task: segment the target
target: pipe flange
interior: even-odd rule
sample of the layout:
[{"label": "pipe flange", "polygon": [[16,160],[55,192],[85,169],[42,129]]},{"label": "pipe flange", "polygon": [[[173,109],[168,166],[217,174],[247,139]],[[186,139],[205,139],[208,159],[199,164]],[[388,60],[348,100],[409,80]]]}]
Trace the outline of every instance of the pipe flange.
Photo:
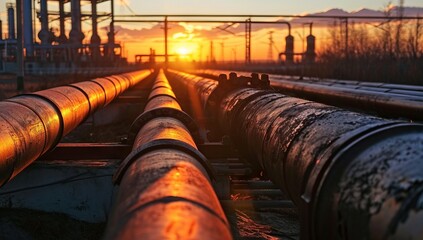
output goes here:
[{"label": "pipe flange", "polygon": [[160,139],[158,140],[154,140],[143,145],[137,148],[130,153],[123,161],[113,176],[113,183],[118,185],[127,170],[135,160],[145,154],[155,150],[166,149],[172,149],[181,151],[193,157],[200,163],[207,173],[210,179],[215,179],[215,172],[205,156],[197,149],[185,142],[179,140],[171,139]]}]

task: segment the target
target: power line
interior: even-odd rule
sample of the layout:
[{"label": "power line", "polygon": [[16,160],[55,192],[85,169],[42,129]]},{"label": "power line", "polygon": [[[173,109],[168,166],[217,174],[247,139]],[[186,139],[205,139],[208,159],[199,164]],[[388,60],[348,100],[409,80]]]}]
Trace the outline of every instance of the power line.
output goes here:
[{"label": "power line", "polygon": [[133,11],[133,9],[127,4],[125,0],[120,0],[120,2],[123,6],[127,8],[127,10],[133,14],[134,15],[136,15],[135,11]]},{"label": "power line", "polygon": [[268,32],[269,36],[268,50],[268,54],[267,58],[272,61],[273,61],[273,44],[274,46],[273,35],[274,31],[270,31]]}]

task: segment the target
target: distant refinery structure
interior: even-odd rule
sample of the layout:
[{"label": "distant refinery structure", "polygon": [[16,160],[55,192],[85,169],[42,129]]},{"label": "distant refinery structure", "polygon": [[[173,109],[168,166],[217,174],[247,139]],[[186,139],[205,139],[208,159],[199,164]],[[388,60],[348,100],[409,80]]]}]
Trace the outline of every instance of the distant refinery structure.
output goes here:
[{"label": "distant refinery structure", "polygon": [[[127,62],[121,56],[121,46],[115,41],[113,0],[41,0],[37,1],[29,0],[21,0],[23,7],[23,39],[25,66],[25,71],[30,72],[35,69],[56,69],[57,72],[75,69],[86,68],[109,67],[118,66]],[[14,72],[17,67],[17,55],[16,12],[16,3],[6,3],[7,15],[7,30],[8,34],[3,34],[2,25],[0,21],[0,44],[1,58],[0,71]],[[107,39],[102,40],[99,34],[98,25],[99,21],[109,21],[110,24],[108,28]],[[82,30],[82,23],[86,21],[91,24],[89,43],[84,43],[85,36]],[[104,12],[98,12],[97,5],[105,2],[108,6],[103,7],[111,10]],[[85,12],[81,11],[81,4],[91,5],[91,11]],[[59,28],[56,32],[51,26],[58,23]],[[68,19],[71,21],[71,29],[66,29]],[[70,7],[64,7],[70,3]]]},{"label": "distant refinery structure", "polygon": [[[139,22],[139,19],[128,20],[119,16],[115,20],[114,9],[114,0],[18,0],[6,3],[7,15],[7,34],[3,33],[2,24],[0,19],[0,72],[33,73],[73,73],[84,69],[120,67],[128,63],[122,55],[122,46],[115,41],[115,22]],[[294,38],[291,34],[291,26],[289,22],[253,21],[249,18],[245,21],[228,21],[232,23],[245,23],[245,64],[251,64],[251,25],[266,23],[279,25],[283,24],[288,26],[288,34],[285,39],[285,49],[278,56],[278,63],[296,63],[296,57],[301,58],[302,63],[313,63],[316,58],[315,48],[317,39],[312,34],[312,23],[305,23],[310,27],[310,32],[306,39],[307,48],[305,52],[294,52]],[[168,54],[167,25],[167,16],[163,16],[165,20],[160,22],[164,24],[165,53],[157,55],[152,49],[149,54],[135,54],[136,63],[141,64],[143,57],[148,57],[150,65],[154,65],[157,57],[164,57],[166,64],[169,57],[177,57],[177,55]],[[107,33],[100,37],[98,24],[102,22],[108,22]],[[213,55],[214,50],[211,42],[209,63],[215,63]],[[214,19],[205,21],[221,23],[220,19]],[[272,50],[273,38],[269,38],[270,49]],[[84,27],[85,35],[82,27],[83,23],[89,25],[88,29]],[[204,17],[214,18],[221,16],[205,15]],[[99,3],[101,8],[101,12],[97,11]],[[20,19],[23,24],[18,24]],[[129,17],[140,17],[137,15]],[[192,22],[202,22],[196,20]]]}]

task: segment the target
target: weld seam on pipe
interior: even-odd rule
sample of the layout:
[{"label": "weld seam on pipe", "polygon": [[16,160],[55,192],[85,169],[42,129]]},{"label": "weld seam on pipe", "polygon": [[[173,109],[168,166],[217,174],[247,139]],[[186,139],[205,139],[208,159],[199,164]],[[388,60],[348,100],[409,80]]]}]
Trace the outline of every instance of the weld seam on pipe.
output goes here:
[{"label": "weld seam on pipe", "polygon": [[[59,120],[59,131],[56,137],[54,142],[46,152],[50,151],[55,148],[55,147],[60,141],[64,134],[64,121],[63,116],[60,109],[53,101],[46,97],[41,95],[38,95],[34,93],[29,93],[27,94],[22,94],[17,96],[17,97],[21,96],[25,96],[38,98],[46,102],[55,110]],[[15,99],[13,98],[9,99],[6,101],[12,101]]]},{"label": "weld seam on pipe", "polygon": [[83,123],[89,116],[92,112],[92,103],[91,103],[89,95],[82,89],[80,87],[69,84],[70,85],[65,85],[68,87],[74,88],[81,92],[85,97],[86,97],[89,108],[88,110],[89,114],[87,115],[85,119],[82,120]]},{"label": "weld seam on pipe", "polygon": [[161,108],[157,108],[146,111],[140,114],[132,124],[128,136],[128,141],[133,142],[140,129],[148,122],[153,119],[159,117],[170,117],[175,118],[182,122],[189,130],[194,137],[195,137],[198,132],[198,127],[194,120],[188,114],[183,111],[178,110],[174,108],[165,107]]},{"label": "weld seam on pipe", "polygon": [[181,151],[195,158],[204,168],[208,174],[207,178],[215,179],[216,174],[214,170],[210,164],[205,156],[198,150],[194,148],[190,145],[183,141],[174,139],[160,139],[151,141],[131,151],[131,152],[123,161],[116,172],[113,177],[113,181],[115,184],[119,184],[126,171],[132,163],[143,155],[155,150],[166,149],[173,149]]}]

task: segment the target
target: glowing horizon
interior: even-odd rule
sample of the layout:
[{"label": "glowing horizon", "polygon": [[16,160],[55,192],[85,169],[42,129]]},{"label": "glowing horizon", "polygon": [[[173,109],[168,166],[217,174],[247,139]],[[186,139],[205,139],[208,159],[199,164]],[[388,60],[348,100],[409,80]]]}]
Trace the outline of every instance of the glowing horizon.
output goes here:
[{"label": "glowing horizon", "polygon": [[[264,0],[260,2],[253,0],[216,0],[212,1],[208,0],[183,0],[177,1],[169,0],[143,1],[121,0],[115,2],[115,14],[217,14],[299,14],[323,12],[328,9],[341,8],[349,12],[356,11],[363,8],[378,10],[389,6],[384,0],[368,1],[360,0],[352,2],[343,0],[334,2],[329,0],[325,0],[317,2],[310,0],[305,0],[293,2],[270,0]],[[210,60],[212,54],[217,61],[240,61],[244,59],[245,50],[244,25],[236,24],[228,28],[233,34],[217,29],[218,24],[197,24],[181,22],[170,26],[169,35],[169,54],[181,55],[179,59],[199,61]],[[155,49],[157,54],[164,54],[164,37],[162,24],[148,23],[135,24],[123,23],[116,23],[116,39],[124,48],[123,53],[128,56],[129,61],[134,61],[134,54],[149,54],[150,48]],[[272,59],[276,60],[278,52],[284,51],[284,39],[287,34],[287,28],[282,26],[255,27],[252,32],[252,59],[269,59],[269,32],[273,31]],[[301,23],[293,24],[292,34],[295,38],[295,52],[304,52],[305,45],[304,40],[309,31]],[[317,49],[324,45],[327,37],[327,29],[315,22],[314,27],[314,34],[317,38]],[[99,30],[103,43],[107,41],[106,35],[109,21],[99,22]],[[88,21],[83,23],[83,29],[85,36],[84,43],[89,43],[91,35],[91,23]],[[5,1],[0,0],[0,17],[3,21],[3,29],[6,30],[5,11]],[[405,6],[412,6],[423,7],[423,2],[419,0],[405,1]],[[99,3],[98,9],[103,12],[111,9],[109,2]],[[89,12],[90,5],[85,3],[82,9]],[[54,11],[56,2],[49,4],[49,9]],[[51,27],[58,29],[58,22],[52,22]],[[69,20],[66,24],[67,33],[71,28]],[[35,36],[39,28],[39,21],[35,25]],[[65,4],[65,10],[70,12],[70,4]],[[211,53],[211,42],[213,42],[213,53]]]}]

